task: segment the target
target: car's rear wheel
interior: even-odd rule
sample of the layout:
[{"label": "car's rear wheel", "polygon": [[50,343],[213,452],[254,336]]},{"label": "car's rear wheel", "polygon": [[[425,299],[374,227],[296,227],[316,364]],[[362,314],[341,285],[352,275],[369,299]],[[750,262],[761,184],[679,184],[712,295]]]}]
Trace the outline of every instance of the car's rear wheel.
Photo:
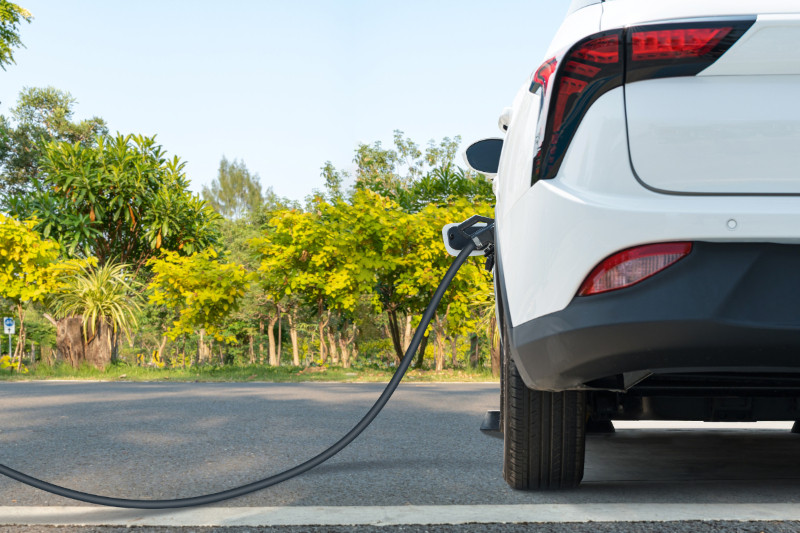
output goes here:
[{"label": "car's rear wheel", "polygon": [[522,380],[505,342],[505,348],[503,356],[503,402],[504,460],[503,475],[508,484],[514,489],[529,490],[545,490],[574,488],[580,484],[584,472],[586,408],[585,393],[576,391],[556,392],[543,392],[529,389]]}]

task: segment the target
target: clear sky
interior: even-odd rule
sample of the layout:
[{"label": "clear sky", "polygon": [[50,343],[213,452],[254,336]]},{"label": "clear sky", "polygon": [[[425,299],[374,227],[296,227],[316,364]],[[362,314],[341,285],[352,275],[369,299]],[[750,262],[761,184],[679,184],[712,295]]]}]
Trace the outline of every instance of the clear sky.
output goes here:
[{"label": "clear sky", "polygon": [[460,134],[465,142],[498,134],[497,118],[529,74],[540,64],[547,46],[565,14],[569,2],[535,0],[443,1],[331,0],[264,1],[149,0],[125,1],[93,0],[13,0],[34,14],[34,22],[22,26],[21,37],[27,48],[15,52],[17,64],[0,71],[0,113],[7,114],[23,86],[51,86],[70,92],[78,101],[75,118],[103,117],[112,132],[155,134],[165,149],[187,161],[187,174],[197,192],[215,177],[221,156],[240,159],[278,194],[299,200],[321,186],[320,168],[328,159],[338,168],[352,170],[353,151],[359,142],[389,144],[396,128],[423,146],[429,140]]}]

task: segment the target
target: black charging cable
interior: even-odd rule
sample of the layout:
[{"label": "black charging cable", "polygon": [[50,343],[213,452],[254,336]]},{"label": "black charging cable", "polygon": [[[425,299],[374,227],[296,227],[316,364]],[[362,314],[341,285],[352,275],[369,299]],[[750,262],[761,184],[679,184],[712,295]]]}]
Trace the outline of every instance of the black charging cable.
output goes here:
[{"label": "black charging cable", "polygon": [[377,416],[393,394],[412,361],[427,327],[444,293],[459,269],[476,248],[475,242],[468,240],[442,279],[425,311],[405,354],[389,383],[375,403],[361,420],[344,436],[329,448],[312,458],[292,468],[264,479],[231,489],[207,495],[185,498],[161,500],[144,500],[115,498],[91,494],[70,489],[46,482],[17,471],[0,464],[0,473],[28,485],[60,496],[94,504],[124,508],[156,509],[179,508],[206,505],[241,496],[272,486],[295,477],[323,463],[338,453],[354,440]]}]

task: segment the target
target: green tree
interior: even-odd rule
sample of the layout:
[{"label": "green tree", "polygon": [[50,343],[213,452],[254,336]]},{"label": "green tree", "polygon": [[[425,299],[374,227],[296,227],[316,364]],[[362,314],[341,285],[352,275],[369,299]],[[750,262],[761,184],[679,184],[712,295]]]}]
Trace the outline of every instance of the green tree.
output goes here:
[{"label": "green tree", "polygon": [[356,153],[353,161],[357,166],[355,176],[355,189],[370,190],[386,197],[394,197],[398,192],[409,184],[409,179],[400,175],[398,171],[399,156],[396,150],[384,148],[379,140],[370,145],[361,143],[356,149]]},{"label": "green tree", "polygon": [[154,276],[148,286],[150,292],[149,299],[151,303],[165,306],[175,311],[178,317],[167,332],[168,336],[174,340],[178,337],[187,335],[199,330],[201,337],[198,358],[201,362],[207,360],[209,355],[204,340],[206,334],[220,341],[235,342],[235,338],[223,334],[224,320],[238,308],[252,280],[252,276],[241,264],[221,262],[212,248],[185,256],[181,256],[175,252],[165,251],[160,256],[148,260]]},{"label": "green tree", "polygon": [[[299,355],[296,343],[296,329],[294,325],[296,315],[297,299],[289,296],[283,296],[276,299],[266,292],[261,284],[253,283],[247,291],[238,310],[231,315],[230,324],[227,330],[248,345],[248,355],[251,362],[259,361],[264,363],[265,353],[265,333],[269,341],[269,365],[279,365],[282,345],[281,325],[284,315],[289,321],[293,352],[293,362],[299,365]],[[248,272],[255,272],[260,264],[256,253],[249,242],[261,235],[261,230],[278,211],[299,207],[297,203],[275,194],[271,187],[266,188],[263,203],[237,219],[224,219],[221,223],[221,244],[228,260],[243,265]],[[256,357],[256,343],[259,351]],[[275,329],[277,323],[277,336]]]},{"label": "green tree", "polygon": [[[260,253],[259,282],[272,302],[280,303],[286,299],[298,300],[301,305],[313,310],[317,317],[320,342],[319,349],[320,360],[327,361],[328,351],[325,344],[325,331],[331,318],[326,305],[329,288],[329,274],[338,268],[341,258],[334,243],[335,235],[323,220],[321,211],[304,212],[297,209],[276,212],[263,236],[252,241],[252,247]],[[318,208],[328,204],[318,203]]]},{"label": "green tree", "polygon": [[[446,206],[430,204],[417,213],[407,213],[398,204],[391,202],[382,204],[376,200],[357,196],[352,202],[357,219],[357,231],[352,232],[362,241],[346,245],[351,249],[355,246],[368,251],[356,255],[364,264],[364,270],[372,269],[374,277],[373,295],[388,318],[389,330],[397,359],[402,358],[405,346],[401,329],[402,317],[419,317],[427,305],[428,300],[452,261],[441,244],[441,228],[447,223],[464,220],[473,214],[486,214],[491,211],[491,205],[476,203],[465,198],[452,199]],[[444,337],[446,328],[462,335],[467,327],[470,313],[467,304],[481,289],[491,285],[489,275],[483,271],[480,264],[468,263],[462,267],[443,299],[432,327],[437,333],[437,342]]]},{"label": "green tree", "polygon": [[[375,310],[386,313],[390,334],[396,357],[401,358],[405,349],[401,325],[405,318],[421,314],[431,294],[451,262],[441,243],[441,227],[449,222],[465,219],[476,212],[484,214],[491,211],[490,204],[477,204],[466,198],[454,199],[449,206],[430,205],[418,213],[407,213],[394,201],[369,190],[358,190],[349,201],[332,204],[319,200],[313,212],[285,211],[276,214],[264,236],[253,243],[261,255],[261,282],[276,301],[284,295],[297,295],[305,306],[317,310],[320,345],[320,359],[326,360],[325,338],[329,341],[331,355],[335,353],[334,337],[353,340],[354,312],[364,297],[369,298]],[[477,264],[463,267],[444,299],[444,309],[436,324],[438,340],[444,339],[446,329],[453,335],[465,333],[473,324],[471,308],[467,304],[491,285],[488,274]],[[337,319],[338,331],[330,331],[332,318]]]},{"label": "green tree", "polygon": [[325,182],[325,198],[332,203],[344,199],[345,196],[343,188],[344,181],[349,178],[349,174],[345,171],[337,170],[330,161],[327,161],[321,169],[321,175]]},{"label": "green tree", "polygon": [[219,168],[217,177],[212,181],[210,188],[204,186],[202,192],[203,197],[218,213],[227,218],[234,219],[239,218],[263,204],[265,200],[262,193],[259,176],[250,172],[243,161],[235,160],[229,161],[223,155]]},{"label": "green tree", "polygon": [[443,205],[455,198],[462,198],[478,204],[492,202],[493,196],[491,183],[479,174],[461,169],[448,162],[434,168],[429,171],[407,189],[399,192],[397,199],[398,203],[407,211],[416,212],[433,203]]},{"label": "green tree", "polygon": [[[452,138],[444,137],[439,143],[431,139],[424,150],[400,131],[395,129],[393,136],[393,147],[385,148],[380,141],[369,144],[359,144],[355,151],[354,163],[356,164],[354,189],[372,191],[398,202],[404,210],[411,212],[419,211],[426,203],[447,201],[452,196],[478,197],[482,201],[492,196],[491,186],[488,181],[474,173],[459,169],[452,164],[461,140],[459,135]],[[342,182],[349,177],[348,173],[337,169],[328,161],[321,169],[328,193],[325,197],[330,203],[346,197],[340,189]]]},{"label": "green tree", "polygon": [[[247,290],[237,311],[232,314],[228,331],[240,337],[248,346],[249,362],[264,362],[264,348],[263,337],[266,331],[269,338],[269,364],[274,365],[279,364],[279,348],[275,340],[274,324],[278,321],[278,305],[263,289],[260,284],[253,283]],[[258,270],[259,263],[248,242],[260,235],[258,220],[269,216],[270,206],[262,206],[263,210],[254,211],[241,218],[232,220],[224,220],[221,225],[222,233],[221,241],[229,260],[243,265],[249,273]],[[256,356],[256,343],[259,351]]]},{"label": "green tree", "polygon": [[90,266],[85,263],[63,269],[61,276],[62,286],[52,295],[51,302],[57,321],[52,321],[58,330],[69,329],[82,332],[82,338],[75,339],[73,335],[60,335],[57,340],[59,351],[76,368],[83,360],[99,369],[103,369],[113,360],[120,333],[124,332],[130,342],[131,330],[137,326],[136,313],[140,311],[138,290],[140,284],[129,277],[130,265],[109,262],[99,266]]},{"label": "green tree", "polygon": [[148,260],[162,250],[170,250],[189,255],[217,242],[219,216],[203,201],[189,190],[183,162],[176,156],[170,159],[154,137],[118,134],[113,137],[97,137],[93,145],[87,146],[80,143],[52,142],[45,146],[41,167],[41,179],[37,181],[35,192],[11,204],[16,213],[38,217],[37,227],[45,237],[52,237],[60,243],[68,255],[76,257],[95,256],[101,265],[113,260],[132,265],[133,271],[138,272]]},{"label": "green tree", "polygon": [[23,47],[19,34],[19,25],[24,21],[29,23],[33,18],[30,12],[23,8],[6,0],[0,0],[0,66],[4,71],[6,65],[15,64],[13,53],[15,48]]},{"label": "green tree", "polygon": [[[457,168],[451,164],[461,138],[430,142],[424,151],[396,130],[393,148],[384,148],[380,143],[362,144],[356,150],[355,188],[346,195],[342,191],[342,184],[347,175],[328,162],[321,168],[326,190],[308,201],[308,210],[278,212],[254,245],[261,255],[261,282],[276,301],[290,294],[299,300],[305,308],[315,310],[320,341],[320,357],[324,363],[329,352],[335,357],[335,342],[352,340],[358,316],[357,308],[366,298],[376,312],[385,313],[387,329],[397,359],[402,357],[410,336],[410,327],[420,316],[437,284],[452,261],[441,244],[441,227],[447,223],[464,220],[474,213],[491,215],[491,186],[485,179]],[[455,346],[457,338],[476,329],[475,309],[467,305],[491,289],[490,276],[477,264],[464,266],[446,296],[433,325],[437,368],[443,368],[445,339]],[[324,347],[326,336],[331,349]]]},{"label": "green tree", "polygon": [[[42,238],[34,229],[35,221],[20,222],[0,213],[0,297],[10,301],[14,305],[20,324],[18,347],[25,347],[25,308],[29,302],[40,302],[51,292],[57,288],[58,282],[53,266],[59,255],[59,247],[56,242]],[[19,356],[19,365],[21,365],[21,352]]]},{"label": "green tree", "polygon": [[105,122],[97,116],[87,120],[73,121],[75,100],[69,93],[50,87],[45,88],[26,88],[21,91],[16,106],[12,108],[10,120],[0,115],[0,200],[7,204],[10,198],[19,196],[31,190],[40,171],[40,162],[46,145],[53,141],[90,146],[94,143],[97,135],[107,135],[107,128]]}]

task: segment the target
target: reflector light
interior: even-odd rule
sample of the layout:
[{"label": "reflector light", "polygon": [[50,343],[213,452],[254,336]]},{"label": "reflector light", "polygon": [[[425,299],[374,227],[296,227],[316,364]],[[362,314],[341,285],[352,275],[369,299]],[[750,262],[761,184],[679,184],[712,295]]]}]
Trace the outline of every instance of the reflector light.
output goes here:
[{"label": "reflector light", "polygon": [[689,254],[693,245],[689,242],[675,242],[653,244],[636,247],[615,254],[602,261],[590,274],[583,283],[578,292],[578,296],[584,296],[598,294],[632,286],[652,276],[670,266]]},{"label": "reflector light", "polygon": [[678,59],[696,57],[701,57],[715,48],[723,38],[732,31],[733,27],[700,28],[664,29],[649,31],[636,31],[632,33],[631,41],[632,45],[632,61]]}]

